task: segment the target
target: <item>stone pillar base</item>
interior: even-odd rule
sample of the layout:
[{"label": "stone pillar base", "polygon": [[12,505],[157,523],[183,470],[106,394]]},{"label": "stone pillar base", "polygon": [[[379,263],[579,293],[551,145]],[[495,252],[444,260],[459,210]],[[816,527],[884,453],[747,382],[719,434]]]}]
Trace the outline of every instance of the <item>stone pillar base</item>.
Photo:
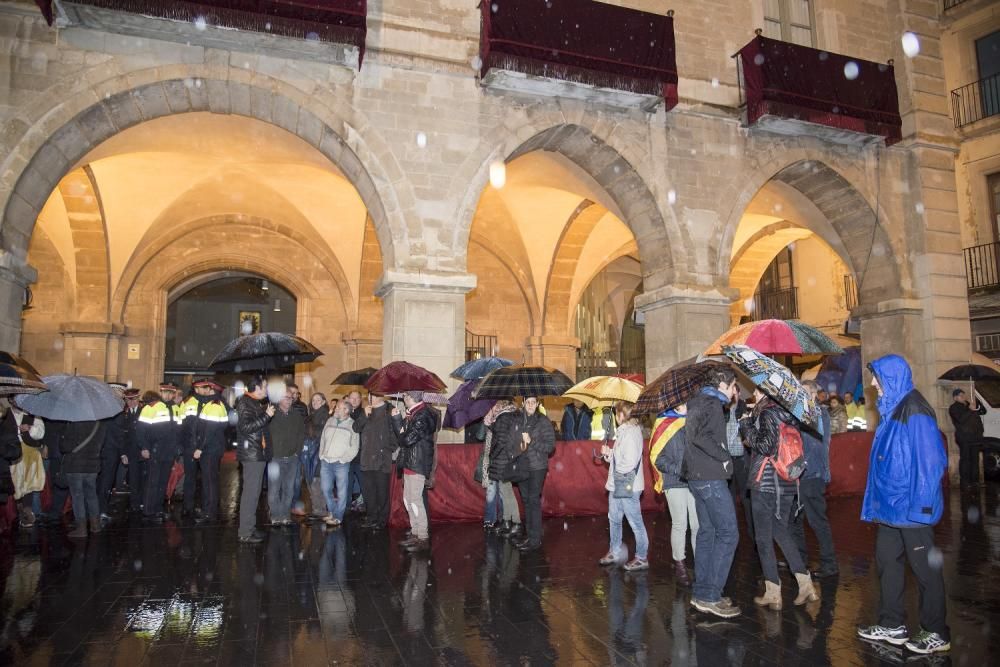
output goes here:
[{"label": "stone pillar base", "polygon": [[576,378],[577,360],[577,351],[580,346],[580,341],[577,337],[561,336],[531,336],[526,341],[527,357],[532,364],[541,365],[560,370],[576,382],[584,378]]},{"label": "stone pillar base", "polygon": [[646,379],[650,382],[667,369],[681,361],[696,356],[702,352],[730,327],[730,305],[739,293],[736,289],[678,285],[669,285],[635,297],[635,307],[645,318]]},{"label": "stone pillar base", "polygon": [[16,353],[20,352],[20,343],[22,324],[22,311],[26,303],[26,289],[37,280],[37,271],[25,262],[8,252],[0,250],[0,350]]},{"label": "stone pillar base", "polygon": [[342,334],[342,340],[345,350],[345,370],[354,370],[367,367],[373,367],[377,368],[381,365],[383,341],[381,332],[361,330],[353,330]]}]

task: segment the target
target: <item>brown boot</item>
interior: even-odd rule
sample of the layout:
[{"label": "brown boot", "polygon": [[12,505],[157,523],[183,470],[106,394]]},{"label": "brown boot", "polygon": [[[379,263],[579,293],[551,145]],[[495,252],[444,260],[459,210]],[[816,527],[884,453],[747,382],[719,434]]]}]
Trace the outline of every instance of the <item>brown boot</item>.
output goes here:
[{"label": "brown boot", "polygon": [[66,535],[70,538],[77,539],[81,538],[84,539],[88,537],[87,521],[75,521],[75,528]]},{"label": "brown boot", "polygon": [[690,580],[686,568],[684,560],[673,560],[673,568],[675,579],[679,585],[686,587],[690,587]]},{"label": "brown boot", "polygon": [[88,519],[89,529],[90,533],[94,534],[102,531],[102,527],[101,522],[99,517],[93,517]]},{"label": "brown boot", "polygon": [[782,601],[780,584],[764,580],[765,591],[763,595],[758,597],[754,597],[753,601],[757,606],[766,607],[777,612],[782,609]]},{"label": "brown boot", "polygon": [[800,574],[796,572],[795,577],[798,584],[799,590],[798,596],[794,599],[794,604],[798,606],[811,602],[819,601],[819,598],[809,574],[805,573]]}]

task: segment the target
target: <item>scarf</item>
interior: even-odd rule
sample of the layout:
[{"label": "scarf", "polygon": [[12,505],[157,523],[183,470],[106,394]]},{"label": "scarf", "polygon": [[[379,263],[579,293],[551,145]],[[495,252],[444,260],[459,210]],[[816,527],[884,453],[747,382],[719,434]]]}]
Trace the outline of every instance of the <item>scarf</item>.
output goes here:
[{"label": "scarf", "polygon": [[[517,411],[517,407],[510,401],[506,400],[498,400],[483,419],[484,423],[487,427],[491,427],[500,415]],[[482,457],[480,464],[481,468],[482,485],[485,489],[489,484],[488,471],[493,432],[492,428],[487,428]]]},{"label": "scarf", "polygon": [[425,401],[421,401],[413,405],[413,406],[406,410],[405,418],[408,420],[411,419],[414,414],[425,406]]}]

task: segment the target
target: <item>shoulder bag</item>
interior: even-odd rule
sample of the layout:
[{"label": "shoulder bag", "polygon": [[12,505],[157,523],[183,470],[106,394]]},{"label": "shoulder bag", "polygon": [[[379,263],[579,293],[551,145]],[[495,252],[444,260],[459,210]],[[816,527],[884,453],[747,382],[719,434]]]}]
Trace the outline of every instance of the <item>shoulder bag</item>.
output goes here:
[{"label": "shoulder bag", "polygon": [[90,433],[83,441],[67,454],[63,455],[60,461],[60,466],[55,478],[55,484],[61,488],[69,488],[67,474],[64,470],[65,462],[67,458],[83,449],[95,436],[100,426],[100,422],[95,422],[93,429]]},{"label": "shoulder bag", "polygon": [[[613,498],[629,498],[633,497],[633,486],[636,475],[642,463],[642,455],[640,455],[639,460],[634,469],[627,473],[620,473],[613,469],[613,481],[614,485]],[[610,464],[614,467],[614,455]]]}]

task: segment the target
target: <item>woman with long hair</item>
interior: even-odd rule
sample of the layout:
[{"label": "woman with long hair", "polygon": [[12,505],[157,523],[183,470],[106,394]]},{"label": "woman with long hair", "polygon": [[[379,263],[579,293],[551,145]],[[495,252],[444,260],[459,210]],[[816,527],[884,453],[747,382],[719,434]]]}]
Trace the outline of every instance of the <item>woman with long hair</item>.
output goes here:
[{"label": "woman with long hair", "polygon": [[623,518],[628,520],[636,540],[636,556],[624,565],[625,571],[648,570],[648,538],[641,513],[640,498],[644,489],[643,452],[642,432],[637,419],[631,415],[635,404],[619,400],[613,407],[618,424],[614,448],[602,445],[601,454],[610,465],[606,489],[608,493],[610,540],[609,552],[598,561],[602,565],[611,565],[617,562],[627,560],[627,547],[623,544],[622,535]]}]

